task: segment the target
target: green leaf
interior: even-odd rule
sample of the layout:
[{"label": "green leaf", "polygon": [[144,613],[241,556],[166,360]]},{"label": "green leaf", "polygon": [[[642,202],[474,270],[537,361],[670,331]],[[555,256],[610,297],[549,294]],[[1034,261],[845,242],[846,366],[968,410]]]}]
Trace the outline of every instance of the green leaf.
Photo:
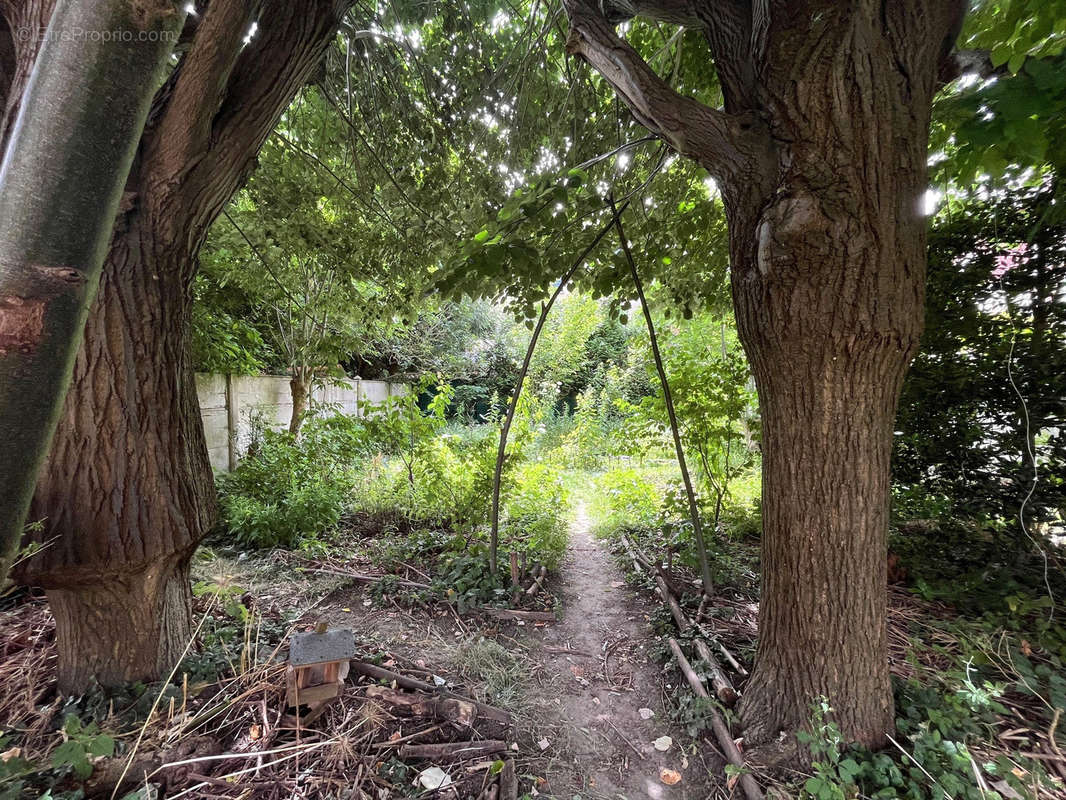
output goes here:
[{"label": "green leaf", "polygon": [[110,736],[101,734],[93,738],[89,745],[89,753],[94,756],[98,756],[109,757],[115,754],[115,740]]},{"label": "green leaf", "polygon": [[820,777],[811,777],[805,782],[804,787],[805,791],[815,796],[819,796],[826,784],[824,780]]},{"label": "green leaf", "polygon": [[996,46],[990,53],[990,60],[994,68],[998,67],[1008,62],[1012,55],[1010,46],[1004,43]]},{"label": "green leaf", "polygon": [[78,766],[82,764],[89,766],[84,746],[80,742],[73,740],[67,740],[59,745],[52,753],[52,762],[55,767],[72,766],[77,770]]}]

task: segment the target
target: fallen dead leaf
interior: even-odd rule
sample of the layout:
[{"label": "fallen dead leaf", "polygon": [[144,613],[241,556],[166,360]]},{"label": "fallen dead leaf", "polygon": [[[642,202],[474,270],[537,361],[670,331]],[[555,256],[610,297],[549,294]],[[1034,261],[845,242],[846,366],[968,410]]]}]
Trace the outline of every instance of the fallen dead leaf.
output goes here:
[{"label": "fallen dead leaf", "polygon": [[669,736],[662,736],[653,741],[653,745],[656,750],[660,752],[665,752],[669,750],[672,745],[672,738]]},{"label": "fallen dead leaf", "polygon": [[659,777],[662,782],[667,785],[674,785],[680,782],[682,777],[680,773],[674,770],[666,768],[661,768]]},{"label": "fallen dead leaf", "polygon": [[641,719],[647,720],[655,716],[655,712],[651,709],[646,707],[638,709],[638,713]]}]

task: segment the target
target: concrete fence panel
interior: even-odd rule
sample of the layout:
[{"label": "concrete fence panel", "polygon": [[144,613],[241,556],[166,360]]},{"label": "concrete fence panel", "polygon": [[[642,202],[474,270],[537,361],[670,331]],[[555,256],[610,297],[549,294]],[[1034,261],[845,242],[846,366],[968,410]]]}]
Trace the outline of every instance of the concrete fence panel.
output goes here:
[{"label": "concrete fence panel", "polygon": [[[284,376],[243,376],[208,374],[196,374],[196,381],[201,413],[211,464],[216,470],[227,471],[235,468],[250,441],[253,415],[260,414],[269,426],[279,429],[287,428],[291,419],[292,405],[289,378]],[[316,407],[361,417],[368,405],[384,402],[387,398],[407,394],[408,388],[405,384],[354,378],[342,385],[316,386],[312,394],[312,412]]]}]

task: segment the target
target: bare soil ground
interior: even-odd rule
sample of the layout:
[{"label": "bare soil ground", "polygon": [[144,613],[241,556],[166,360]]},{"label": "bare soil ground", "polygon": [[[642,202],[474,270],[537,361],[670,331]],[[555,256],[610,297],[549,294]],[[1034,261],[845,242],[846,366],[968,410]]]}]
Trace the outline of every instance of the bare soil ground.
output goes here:
[{"label": "bare soil ground", "polygon": [[[557,623],[515,623],[455,615],[449,608],[413,609],[394,604],[382,606],[365,586],[348,584],[335,576],[310,576],[293,571],[283,561],[264,571],[262,563],[215,558],[200,565],[199,574],[212,580],[227,580],[248,588],[260,603],[277,603],[286,611],[305,610],[301,621],[353,628],[367,653],[386,653],[462,682],[478,699],[512,710],[518,722],[515,734],[522,791],[550,797],[596,800],[699,800],[715,795],[713,777],[721,768],[705,745],[698,747],[670,720],[660,667],[649,656],[656,639],[648,619],[653,608],[625,584],[604,543],[593,538],[584,506],[577,506],[566,560],[549,588],[562,598],[562,613]],[[672,770],[681,779],[672,785],[662,779],[661,770]]]},{"label": "bare soil ground", "polygon": [[[571,531],[569,553],[560,575],[564,611],[561,623],[546,631],[537,655],[546,669],[565,677],[557,708],[560,722],[579,734],[571,738],[571,750],[556,761],[552,787],[562,796],[618,798],[705,798],[711,794],[706,783],[708,772],[698,751],[683,752],[684,737],[671,723],[660,689],[660,669],[647,654],[655,639],[647,619],[650,609],[628,589],[603,544],[593,539],[584,506],[579,506]],[[679,773],[682,780],[671,786],[661,781],[660,772],[663,768]],[[662,753],[653,742],[668,735],[672,744]]]}]

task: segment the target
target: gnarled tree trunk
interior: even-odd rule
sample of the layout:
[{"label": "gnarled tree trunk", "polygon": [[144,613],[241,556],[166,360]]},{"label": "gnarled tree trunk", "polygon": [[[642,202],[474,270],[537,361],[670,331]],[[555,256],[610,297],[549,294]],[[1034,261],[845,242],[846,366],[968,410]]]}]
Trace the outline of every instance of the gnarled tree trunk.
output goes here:
[{"label": "gnarled tree trunk", "polygon": [[[921,214],[930,110],[939,72],[961,24],[964,1],[904,0],[895,3],[710,0],[608,3],[609,21],[595,3],[564,0],[572,23],[569,49],[598,68],[642,123],[712,172],[722,192],[730,229],[732,287],[739,334],[756,378],[763,423],[763,497],[762,594],[757,658],[740,707],[748,744],[771,742],[808,724],[818,698],[827,698],[845,739],[875,747],[884,744],[893,720],[886,637],[886,555],[893,420],[904,374],[917,346],[922,324],[925,268],[925,222]],[[611,23],[637,13],[704,29],[725,97],[725,109],[712,109],[670,88],[614,31]]]},{"label": "gnarled tree trunk", "polygon": [[[320,60],[350,2],[344,0],[214,0],[184,35],[192,40],[178,66],[157,95],[126,192],[68,397],[49,458],[40,478],[32,513],[46,525],[35,537],[54,543],[18,569],[19,581],[46,587],[56,617],[62,689],[80,692],[94,679],[106,684],[158,677],[180,654],[192,631],[187,563],[213,516],[213,487],[194,386],[186,355],[191,289],[200,249],[212,222],[249,173],[262,142]],[[260,25],[249,45],[242,41],[256,18]],[[19,0],[1,0],[4,10]]]},{"label": "gnarled tree trunk", "polygon": [[40,475],[31,514],[46,521],[43,537],[59,536],[19,577],[44,587],[57,622],[57,641],[61,686],[80,691],[93,675],[103,685],[155,677],[175,663],[191,636],[187,561],[214,518],[214,489],[192,372],[187,358],[188,279],[193,261],[161,244],[143,209],[137,209],[114,235],[99,293],[87,323],[84,344],[76,362],[69,396],[46,464]]}]

